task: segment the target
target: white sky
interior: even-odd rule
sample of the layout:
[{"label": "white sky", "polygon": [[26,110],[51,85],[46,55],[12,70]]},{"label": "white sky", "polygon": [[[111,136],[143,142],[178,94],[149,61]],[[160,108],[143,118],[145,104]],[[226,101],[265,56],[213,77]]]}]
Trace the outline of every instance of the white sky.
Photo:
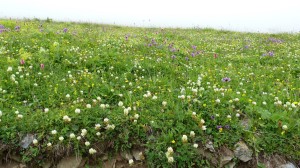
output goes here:
[{"label": "white sky", "polygon": [[24,18],[32,18],[34,17],[44,19],[48,17],[56,20],[92,22],[125,25],[165,27],[207,27],[236,30],[240,31],[267,32],[300,32],[300,0],[208,0],[131,0],[41,0],[0,0],[0,17]]}]

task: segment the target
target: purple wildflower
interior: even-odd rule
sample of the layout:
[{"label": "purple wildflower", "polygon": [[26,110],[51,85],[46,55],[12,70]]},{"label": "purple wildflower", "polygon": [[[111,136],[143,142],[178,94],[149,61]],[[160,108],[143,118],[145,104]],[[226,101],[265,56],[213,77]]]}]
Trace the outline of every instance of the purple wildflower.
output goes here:
[{"label": "purple wildflower", "polygon": [[198,46],[192,45],[192,48],[195,50],[197,47]]},{"label": "purple wildflower", "polygon": [[187,57],[185,57],[185,60],[188,61],[190,59]]},{"label": "purple wildflower", "polygon": [[69,30],[66,28],[64,28],[63,31],[65,33]]},{"label": "purple wildflower", "polygon": [[227,77],[226,77],[222,79],[223,82],[227,82],[231,81],[231,79]]},{"label": "purple wildflower", "polygon": [[224,128],[226,129],[230,129],[230,126],[229,125],[225,125]]},{"label": "purple wildflower", "polygon": [[177,56],[173,55],[171,57],[173,60],[177,58],[175,57]]},{"label": "purple wildflower", "polygon": [[0,24],[0,33],[1,33],[5,31],[5,27],[4,26]]},{"label": "purple wildflower", "polygon": [[191,54],[192,57],[195,57],[196,54],[193,52]]},{"label": "purple wildflower", "polygon": [[20,31],[20,26],[15,26],[15,31]]},{"label": "purple wildflower", "polygon": [[274,38],[269,38],[268,40],[274,43],[283,43],[283,40],[278,39]]},{"label": "purple wildflower", "polygon": [[269,51],[268,54],[270,56],[274,56],[274,52],[273,51]]},{"label": "purple wildflower", "polygon": [[44,64],[40,64],[40,68],[43,69],[44,69]]},{"label": "purple wildflower", "polygon": [[222,126],[221,125],[217,125],[217,127],[216,127],[218,130],[222,128]]},{"label": "purple wildflower", "polygon": [[214,114],[213,116],[212,114],[211,119],[214,120],[215,118]]}]

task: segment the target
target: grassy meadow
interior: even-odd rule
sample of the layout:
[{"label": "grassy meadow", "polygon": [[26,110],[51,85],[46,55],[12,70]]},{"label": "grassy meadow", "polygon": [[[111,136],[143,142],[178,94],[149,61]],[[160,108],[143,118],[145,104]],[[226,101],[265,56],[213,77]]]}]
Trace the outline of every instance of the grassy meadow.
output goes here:
[{"label": "grassy meadow", "polygon": [[117,153],[134,149],[141,150],[142,161],[131,160],[127,164],[134,166],[143,161],[149,167],[217,167],[198,150],[205,149],[206,144],[210,142],[216,152],[223,147],[233,150],[236,143],[243,140],[253,151],[253,159],[263,155],[279,154],[298,163],[300,155],[300,34],[277,34],[245,33],[208,29],[182,29],[136,28],[82,23],[56,22],[49,20],[12,20],[0,19],[0,154],[13,153],[21,155],[23,162],[39,166],[48,159],[58,160],[63,156],[70,154],[83,155],[91,165],[102,162],[99,158],[105,154],[113,156]]}]

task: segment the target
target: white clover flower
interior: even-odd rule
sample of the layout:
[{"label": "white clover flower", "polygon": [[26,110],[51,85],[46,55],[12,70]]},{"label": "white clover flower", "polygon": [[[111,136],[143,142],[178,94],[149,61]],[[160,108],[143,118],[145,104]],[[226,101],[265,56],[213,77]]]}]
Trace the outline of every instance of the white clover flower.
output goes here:
[{"label": "white clover flower", "polygon": [[52,134],[54,135],[58,133],[57,132],[56,130],[52,130],[51,133]]},{"label": "white clover flower", "polygon": [[199,92],[198,91],[198,89],[196,88],[192,88],[192,92],[195,93]]},{"label": "white clover flower", "polygon": [[219,117],[219,114],[215,114],[216,117]]},{"label": "white clover flower", "polygon": [[18,119],[22,119],[23,117],[23,115],[22,114],[18,114],[17,117]]},{"label": "white clover flower", "polygon": [[123,106],[123,102],[121,101],[119,101],[118,106],[121,107]]},{"label": "white clover flower", "polygon": [[183,99],[181,100],[185,99],[185,95],[181,95],[177,97],[181,99]]},{"label": "white clover flower", "polygon": [[53,144],[49,142],[48,144],[47,142],[47,147],[51,147],[52,145]]},{"label": "white clover flower", "polygon": [[268,105],[267,104],[265,101],[261,103],[264,105]]},{"label": "white clover flower", "polygon": [[32,143],[35,145],[39,144],[38,143],[38,140],[37,139],[33,139]]},{"label": "white clover flower", "polygon": [[90,142],[88,141],[86,141],[85,144],[85,146],[90,146]]},{"label": "white clover flower", "polygon": [[81,136],[79,136],[78,135],[77,140],[81,140]]},{"label": "white clover flower", "polygon": [[97,99],[99,101],[101,101],[101,97],[98,96]]},{"label": "white clover flower", "polygon": [[135,119],[132,121],[135,123],[137,123],[137,120]]},{"label": "white clover flower", "polygon": [[166,100],[165,102],[164,100],[162,103],[163,106],[166,106],[167,104]]},{"label": "white clover flower", "polygon": [[64,139],[63,135],[62,137],[61,135],[59,138],[59,141],[63,141]]},{"label": "white clover flower", "polygon": [[101,125],[99,124],[95,124],[95,129],[98,130],[100,129]]},{"label": "white clover flower", "polygon": [[100,108],[105,109],[106,108],[105,104],[100,104]]},{"label": "white clover flower", "polygon": [[251,103],[254,105],[258,104],[254,101]]},{"label": "white clover flower", "polygon": [[86,129],[82,129],[81,132],[81,136],[83,136],[83,137],[87,134],[87,130]]},{"label": "white clover flower", "polygon": [[97,151],[95,149],[91,148],[89,150],[89,154],[95,154]]},{"label": "white clover flower", "polygon": [[204,131],[207,129],[206,126],[203,125],[202,128],[203,132]]},{"label": "white clover flower", "polygon": [[71,133],[70,136],[71,139],[75,138],[75,134],[73,133]]},{"label": "white clover flower", "polygon": [[126,117],[129,113],[129,111],[126,107],[124,110],[124,114]]},{"label": "white clover flower", "polygon": [[195,116],[196,116],[196,112],[192,112],[192,115]]},{"label": "white clover flower", "polygon": [[113,124],[108,124],[106,127],[107,130],[114,130],[115,129],[115,125]]},{"label": "white clover flower", "polygon": [[0,109],[0,118],[3,114],[1,110]]},{"label": "white clover flower", "polygon": [[66,98],[70,98],[70,94],[68,94],[67,93]]},{"label": "white clover flower", "polygon": [[96,135],[99,136],[102,134],[99,132],[97,132]]},{"label": "white clover flower", "polygon": [[139,114],[135,114],[134,117],[136,119],[140,118],[139,117]]},{"label": "white clover flower", "polygon": [[147,91],[147,97],[150,97],[151,96],[151,92],[149,91]]},{"label": "white clover flower", "polygon": [[227,115],[227,118],[230,119],[231,119],[231,115]]},{"label": "white clover flower", "polygon": [[239,101],[239,98],[235,98],[234,101],[237,102]]},{"label": "white clover flower", "polygon": [[156,100],[158,98],[155,94],[152,98],[154,100]]},{"label": "white clover flower", "polygon": [[76,108],[75,111],[75,113],[79,114],[81,111],[80,109]]},{"label": "white clover flower", "polygon": [[198,148],[198,144],[194,143],[196,144],[193,144],[194,149],[195,148]]},{"label": "white clover flower", "polygon": [[7,69],[7,72],[11,72],[13,69],[10,65]]},{"label": "white clover flower", "polygon": [[174,162],[174,158],[172,157],[168,157],[168,161],[169,163],[173,163]]},{"label": "white clover flower", "polygon": [[182,138],[182,142],[186,143],[188,140],[187,136],[185,135],[183,135]]},{"label": "white clover flower", "polygon": [[174,151],[172,147],[168,147],[167,150],[167,151],[169,154],[173,154]]},{"label": "white clover flower", "polygon": [[19,114],[19,113],[18,109],[16,112],[15,110],[15,114]]},{"label": "white clover flower", "polygon": [[133,159],[130,159],[129,161],[129,165],[133,165],[134,163]]},{"label": "white clover flower", "polygon": [[283,130],[287,130],[288,129],[287,125],[283,125],[282,128]]},{"label": "white clover flower", "polygon": [[195,137],[195,132],[193,131],[190,132],[190,137],[193,137],[191,138]]},{"label": "white clover flower", "polygon": [[86,107],[87,108],[91,108],[91,104],[87,104]]},{"label": "white clover flower", "polygon": [[205,123],[204,119],[201,119],[200,123],[201,121],[201,124],[203,124]]},{"label": "white clover flower", "polygon": [[66,122],[70,122],[71,120],[71,118],[66,115],[64,117],[63,115],[63,120]]},{"label": "white clover flower", "polygon": [[240,116],[240,114],[238,113],[236,113],[236,117],[239,118]]},{"label": "white clover flower", "polygon": [[104,123],[108,123],[109,121],[109,119],[108,118],[104,118]]},{"label": "white clover flower", "polygon": [[216,99],[216,101],[215,99],[216,103],[220,103],[220,99]]},{"label": "white clover flower", "polygon": [[45,108],[44,111],[46,113],[50,112],[49,111],[49,108]]}]

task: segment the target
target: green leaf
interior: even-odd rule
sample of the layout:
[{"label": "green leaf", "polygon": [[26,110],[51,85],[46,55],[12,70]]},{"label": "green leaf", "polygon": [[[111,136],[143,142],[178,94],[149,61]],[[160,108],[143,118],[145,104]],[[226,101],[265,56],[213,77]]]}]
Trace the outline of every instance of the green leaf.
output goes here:
[{"label": "green leaf", "polygon": [[259,110],[258,112],[261,116],[262,119],[269,119],[271,117],[271,113],[267,110],[263,109]]}]

